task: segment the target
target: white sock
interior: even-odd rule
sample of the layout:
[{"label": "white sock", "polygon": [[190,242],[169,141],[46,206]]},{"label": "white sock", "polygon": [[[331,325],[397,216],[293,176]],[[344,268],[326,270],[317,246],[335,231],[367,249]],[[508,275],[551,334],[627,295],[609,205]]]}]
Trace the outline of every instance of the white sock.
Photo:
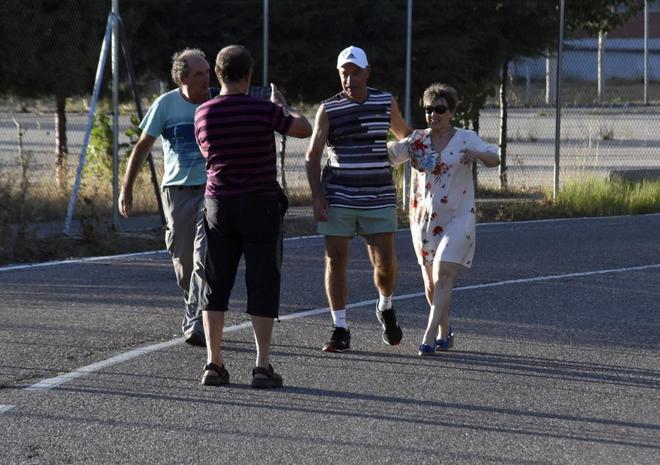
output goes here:
[{"label": "white sock", "polygon": [[340,310],[331,310],[331,312],[333,320],[335,327],[348,329],[348,326],[346,318],[346,312],[345,308]]},{"label": "white sock", "polygon": [[385,296],[381,294],[379,294],[378,309],[379,311],[383,311],[388,310],[392,308],[392,295],[389,296]]}]

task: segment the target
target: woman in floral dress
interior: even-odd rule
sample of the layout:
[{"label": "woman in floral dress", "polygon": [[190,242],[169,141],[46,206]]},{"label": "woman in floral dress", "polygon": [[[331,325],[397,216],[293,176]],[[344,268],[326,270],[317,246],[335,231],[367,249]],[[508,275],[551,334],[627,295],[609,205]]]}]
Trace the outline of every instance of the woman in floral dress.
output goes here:
[{"label": "woman in floral dress", "polygon": [[416,130],[407,138],[387,144],[392,165],[396,165],[409,160],[412,166],[409,221],[414,248],[423,274],[426,296],[430,306],[429,319],[422,343],[419,347],[419,355],[430,355],[436,352],[450,349],[453,345],[453,334],[448,322],[454,282],[460,270],[471,266],[475,248],[475,231],[476,215],[472,163],[477,161],[489,167],[497,166],[499,162],[497,147],[483,141],[475,132],[454,127],[450,124],[458,103],[457,93],[451,86],[435,83],[428,87],[422,96],[428,129]]}]

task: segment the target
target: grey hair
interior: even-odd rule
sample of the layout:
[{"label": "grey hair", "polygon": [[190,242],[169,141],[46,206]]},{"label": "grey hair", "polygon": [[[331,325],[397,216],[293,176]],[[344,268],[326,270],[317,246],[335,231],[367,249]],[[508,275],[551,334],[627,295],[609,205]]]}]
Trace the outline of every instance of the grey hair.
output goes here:
[{"label": "grey hair", "polygon": [[442,98],[446,101],[447,105],[452,112],[456,110],[459,100],[457,91],[452,87],[446,84],[440,83],[433,83],[425,89],[422,99],[422,105],[429,105],[438,98]]},{"label": "grey hair", "polygon": [[204,52],[198,49],[192,48],[188,48],[175,53],[172,58],[171,78],[177,86],[181,85],[181,79],[187,76],[189,69],[189,65],[188,61],[191,56],[198,56],[204,59],[206,59]]}]

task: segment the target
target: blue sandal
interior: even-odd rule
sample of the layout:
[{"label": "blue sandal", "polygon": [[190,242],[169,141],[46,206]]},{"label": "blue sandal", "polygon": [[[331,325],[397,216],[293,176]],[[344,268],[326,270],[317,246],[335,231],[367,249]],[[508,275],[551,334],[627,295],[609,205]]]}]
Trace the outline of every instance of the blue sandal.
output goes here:
[{"label": "blue sandal", "polygon": [[434,345],[435,347],[435,351],[448,351],[454,347],[454,334],[450,326],[449,330],[449,334],[446,340],[438,339],[436,340]]},{"label": "blue sandal", "polygon": [[430,356],[435,354],[436,348],[436,344],[435,342],[430,345],[426,344],[421,344],[419,347],[418,355],[421,356]]}]

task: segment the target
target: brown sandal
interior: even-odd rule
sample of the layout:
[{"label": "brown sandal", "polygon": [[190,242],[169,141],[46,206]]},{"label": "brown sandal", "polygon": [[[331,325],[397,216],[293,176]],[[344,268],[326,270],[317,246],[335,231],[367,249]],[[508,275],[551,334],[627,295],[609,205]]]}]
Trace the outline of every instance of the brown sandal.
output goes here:
[{"label": "brown sandal", "polygon": [[252,388],[274,388],[283,386],[283,380],[281,375],[274,372],[272,365],[269,364],[268,369],[261,367],[255,367],[252,371],[252,376],[253,376],[251,384]]},{"label": "brown sandal", "polygon": [[[220,366],[214,363],[210,363],[204,366],[205,372],[200,383],[204,385],[215,386],[219,386],[224,385],[229,383],[229,374],[224,365]],[[211,372],[215,372],[215,374],[209,373]]]}]

